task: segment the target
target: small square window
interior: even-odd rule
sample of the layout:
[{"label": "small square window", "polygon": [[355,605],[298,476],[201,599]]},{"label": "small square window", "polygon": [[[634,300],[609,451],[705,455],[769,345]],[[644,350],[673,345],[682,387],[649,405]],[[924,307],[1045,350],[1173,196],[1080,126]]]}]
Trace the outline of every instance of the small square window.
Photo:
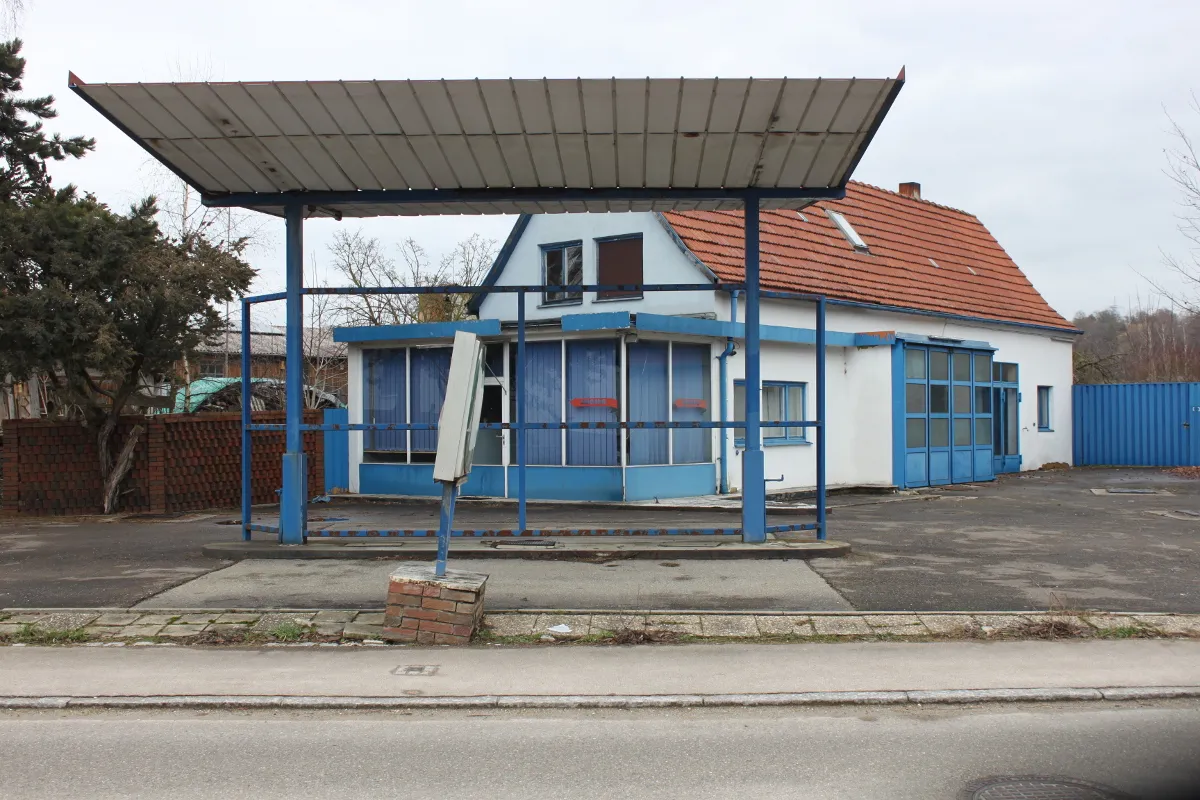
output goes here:
[{"label": "small square window", "polygon": [[1037,417],[1038,429],[1041,431],[1052,431],[1052,387],[1046,386],[1037,386]]}]

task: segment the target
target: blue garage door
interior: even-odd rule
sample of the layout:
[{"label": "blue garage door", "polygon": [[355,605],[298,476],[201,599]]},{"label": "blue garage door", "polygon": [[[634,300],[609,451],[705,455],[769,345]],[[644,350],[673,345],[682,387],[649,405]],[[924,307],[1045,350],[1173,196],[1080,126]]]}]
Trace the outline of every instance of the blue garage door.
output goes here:
[{"label": "blue garage door", "polygon": [[915,487],[987,480],[994,478],[992,455],[992,370],[991,351],[986,351],[904,344],[904,396],[898,400],[904,404],[904,428],[894,433],[904,440],[904,486]]}]

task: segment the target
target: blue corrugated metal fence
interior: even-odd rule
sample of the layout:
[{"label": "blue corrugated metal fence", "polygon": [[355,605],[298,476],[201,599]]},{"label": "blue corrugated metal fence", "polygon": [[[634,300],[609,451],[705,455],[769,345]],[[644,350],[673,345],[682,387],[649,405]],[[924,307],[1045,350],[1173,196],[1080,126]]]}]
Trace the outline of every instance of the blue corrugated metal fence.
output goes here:
[{"label": "blue corrugated metal fence", "polygon": [[1200,383],[1146,383],[1132,384],[1078,385],[1073,387],[1073,412],[1074,462],[1078,466],[1200,466]]}]

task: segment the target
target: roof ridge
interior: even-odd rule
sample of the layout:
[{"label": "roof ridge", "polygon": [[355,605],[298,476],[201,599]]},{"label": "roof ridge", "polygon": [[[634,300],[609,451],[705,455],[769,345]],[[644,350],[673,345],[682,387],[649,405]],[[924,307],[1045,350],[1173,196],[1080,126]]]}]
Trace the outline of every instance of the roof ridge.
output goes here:
[{"label": "roof ridge", "polygon": [[922,198],[908,196],[892,190],[862,181],[850,180],[849,183],[883,192],[893,196],[914,202],[928,205],[962,214],[973,218],[978,219],[976,215],[966,210]]}]

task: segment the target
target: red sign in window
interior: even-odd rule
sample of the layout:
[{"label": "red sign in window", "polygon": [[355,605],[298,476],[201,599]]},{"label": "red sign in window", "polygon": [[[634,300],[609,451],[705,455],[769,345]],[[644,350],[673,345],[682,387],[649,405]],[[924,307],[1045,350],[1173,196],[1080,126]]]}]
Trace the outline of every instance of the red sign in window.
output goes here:
[{"label": "red sign in window", "polygon": [[675,408],[688,408],[704,410],[708,407],[707,401],[699,398],[677,398],[674,402]]},{"label": "red sign in window", "polygon": [[618,406],[617,400],[613,398],[583,397],[579,397],[570,399],[570,403],[573,407],[580,408],[587,408],[606,407],[616,409]]}]

